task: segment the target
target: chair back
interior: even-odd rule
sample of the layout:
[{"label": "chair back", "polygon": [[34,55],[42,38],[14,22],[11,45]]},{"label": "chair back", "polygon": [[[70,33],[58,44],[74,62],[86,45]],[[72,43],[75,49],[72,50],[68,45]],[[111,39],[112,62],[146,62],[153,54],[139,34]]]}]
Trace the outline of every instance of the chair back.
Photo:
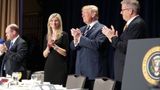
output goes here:
[{"label": "chair back", "polygon": [[115,81],[111,79],[104,77],[102,78],[96,78],[95,81],[94,85],[93,90],[114,90],[115,85]]},{"label": "chair back", "polygon": [[84,88],[85,80],[86,82],[86,77],[85,76],[73,75],[68,75],[66,84],[66,88],[69,89],[82,88]]}]

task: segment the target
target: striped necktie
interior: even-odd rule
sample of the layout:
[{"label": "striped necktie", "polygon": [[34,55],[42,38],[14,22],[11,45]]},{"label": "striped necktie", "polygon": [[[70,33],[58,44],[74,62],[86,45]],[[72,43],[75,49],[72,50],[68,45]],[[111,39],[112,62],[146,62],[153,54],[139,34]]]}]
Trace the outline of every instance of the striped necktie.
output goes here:
[{"label": "striped necktie", "polygon": [[88,31],[90,30],[90,26],[87,26],[84,33],[84,36],[86,36]]}]

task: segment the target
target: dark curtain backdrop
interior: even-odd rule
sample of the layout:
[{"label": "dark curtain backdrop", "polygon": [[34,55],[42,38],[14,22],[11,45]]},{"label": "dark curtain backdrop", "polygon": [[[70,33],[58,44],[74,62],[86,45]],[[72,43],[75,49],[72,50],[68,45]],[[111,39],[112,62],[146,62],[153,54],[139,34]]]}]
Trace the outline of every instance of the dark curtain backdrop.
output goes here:
[{"label": "dark curtain backdrop", "polygon": [[[108,26],[112,25],[119,31],[119,35],[122,31],[122,29],[125,23],[122,18],[121,13],[120,15],[121,7],[121,3],[120,5],[121,0],[38,0],[38,1],[40,5],[43,9],[41,13],[44,17],[44,34],[46,34],[47,30],[47,21],[50,14],[56,12],[60,13],[62,16],[64,31],[68,32],[69,36],[70,34],[70,30],[73,26],[73,28],[80,27],[84,24],[81,17],[81,10],[82,6],[90,4],[94,4],[94,5],[98,6],[99,10],[99,21],[104,24]],[[150,38],[153,38],[160,37],[160,24],[157,22],[160,20],[159,15],[160,17],[160,9],[159,11],[160,5],[159,0],[139,0],[141,7],[141,12],[140,14],[144,20],[145,20],[148,27],[148,31],[147,31]],[[113,68],[112,67],[113,60],[112,59],[113,48],[110,48],[110,49],[106,55],[108,54],[109,55],[108,60],[108,64],[107,68],[109,68],[109,77],[112,76],[112,72],[111,72]],[[74,73],[75,52],[70,52],[69,67],[69,73]],[[70,40],[71,42],[72,38],[70,35]]]}]

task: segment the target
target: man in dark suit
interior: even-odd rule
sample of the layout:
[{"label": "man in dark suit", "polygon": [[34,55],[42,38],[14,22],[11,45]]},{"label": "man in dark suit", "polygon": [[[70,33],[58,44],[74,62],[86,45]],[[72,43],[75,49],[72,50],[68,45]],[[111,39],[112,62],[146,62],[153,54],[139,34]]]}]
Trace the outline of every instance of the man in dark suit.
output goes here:
[{"label": "man in dark suit", "polygon": [[140,17],[138,13],[140,8],[139,3],[137,0],[124,0],[122,1],[121,2],[121,13],[123,18],[126,22],[126,24],[124,28],[123,33],[119,36],[118,37],[118,32],[115,30],[113,26],[111,26],[111,29],[105,26],[104,28],[103,26],[102,33],[108,38],[112,45],[115,49],[114,60],[114,77],[117,82],[117,89],[119,90],[121,89],[121,85],[123,73],[123,68],[124,68],[126,52],[128,40],[133,39],[145,38],[145,34],[146,28],[144,20]]},{"label": "man in dark suit", "polygon": [[77,50],[76,61],[76,68],[75,73],[78,75],[82,75],[87,77],[87,81],[85,87],[89,88],[89,90],[92,90],[94,81],[95,78],[99,76],[103,76],[101,72],[102,70],[102,62],[100,54],[102,45],[105,41],[106,39],[104,35],[102,34],[101,30],[104,25],[98,22],[98,9],[96,6],[92,5],[87,5],[82,8],[82,15],[83,21],[86,25],[80,28],[81,29],[75,28],[77,29],[72,28],[71,31],[72,37],[73,35],[73,40],[71,43],[71,49],[73,50]]},{"label": "man in dark suit", "polygon": [[10,75],[12,75],[13,72],[21,72],[22,74],[22,78],[25,78],[26,74],[25,69],[25,60],[27,53],[27,44],[19,35],[19,27],[15,24],[12,24],[8,25],[5,32],[6,34],[6,38],[7,40],[4,45],[0,50],[3,50],[5,53],[2,63],[1,68],[1,76]]}]

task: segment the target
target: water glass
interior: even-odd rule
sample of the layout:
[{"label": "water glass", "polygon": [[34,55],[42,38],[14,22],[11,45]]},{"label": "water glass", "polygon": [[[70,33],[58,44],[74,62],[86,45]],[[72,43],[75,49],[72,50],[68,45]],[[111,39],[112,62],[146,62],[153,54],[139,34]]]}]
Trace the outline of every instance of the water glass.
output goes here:
[{"label": "water glass", "polygon": [[36,81],[37,81],[38,78],[36,74],[32,74],[31,76],[31,80]]},{"label": "water glass", "polygon": [[18,85],[19,79],[19,72],[13,72],[12,74],[13,84]]},{"label": "water glass", "polygon": [[13,81],[18,81],[18,72],[14,72],[13,71],[12,76]]}]

